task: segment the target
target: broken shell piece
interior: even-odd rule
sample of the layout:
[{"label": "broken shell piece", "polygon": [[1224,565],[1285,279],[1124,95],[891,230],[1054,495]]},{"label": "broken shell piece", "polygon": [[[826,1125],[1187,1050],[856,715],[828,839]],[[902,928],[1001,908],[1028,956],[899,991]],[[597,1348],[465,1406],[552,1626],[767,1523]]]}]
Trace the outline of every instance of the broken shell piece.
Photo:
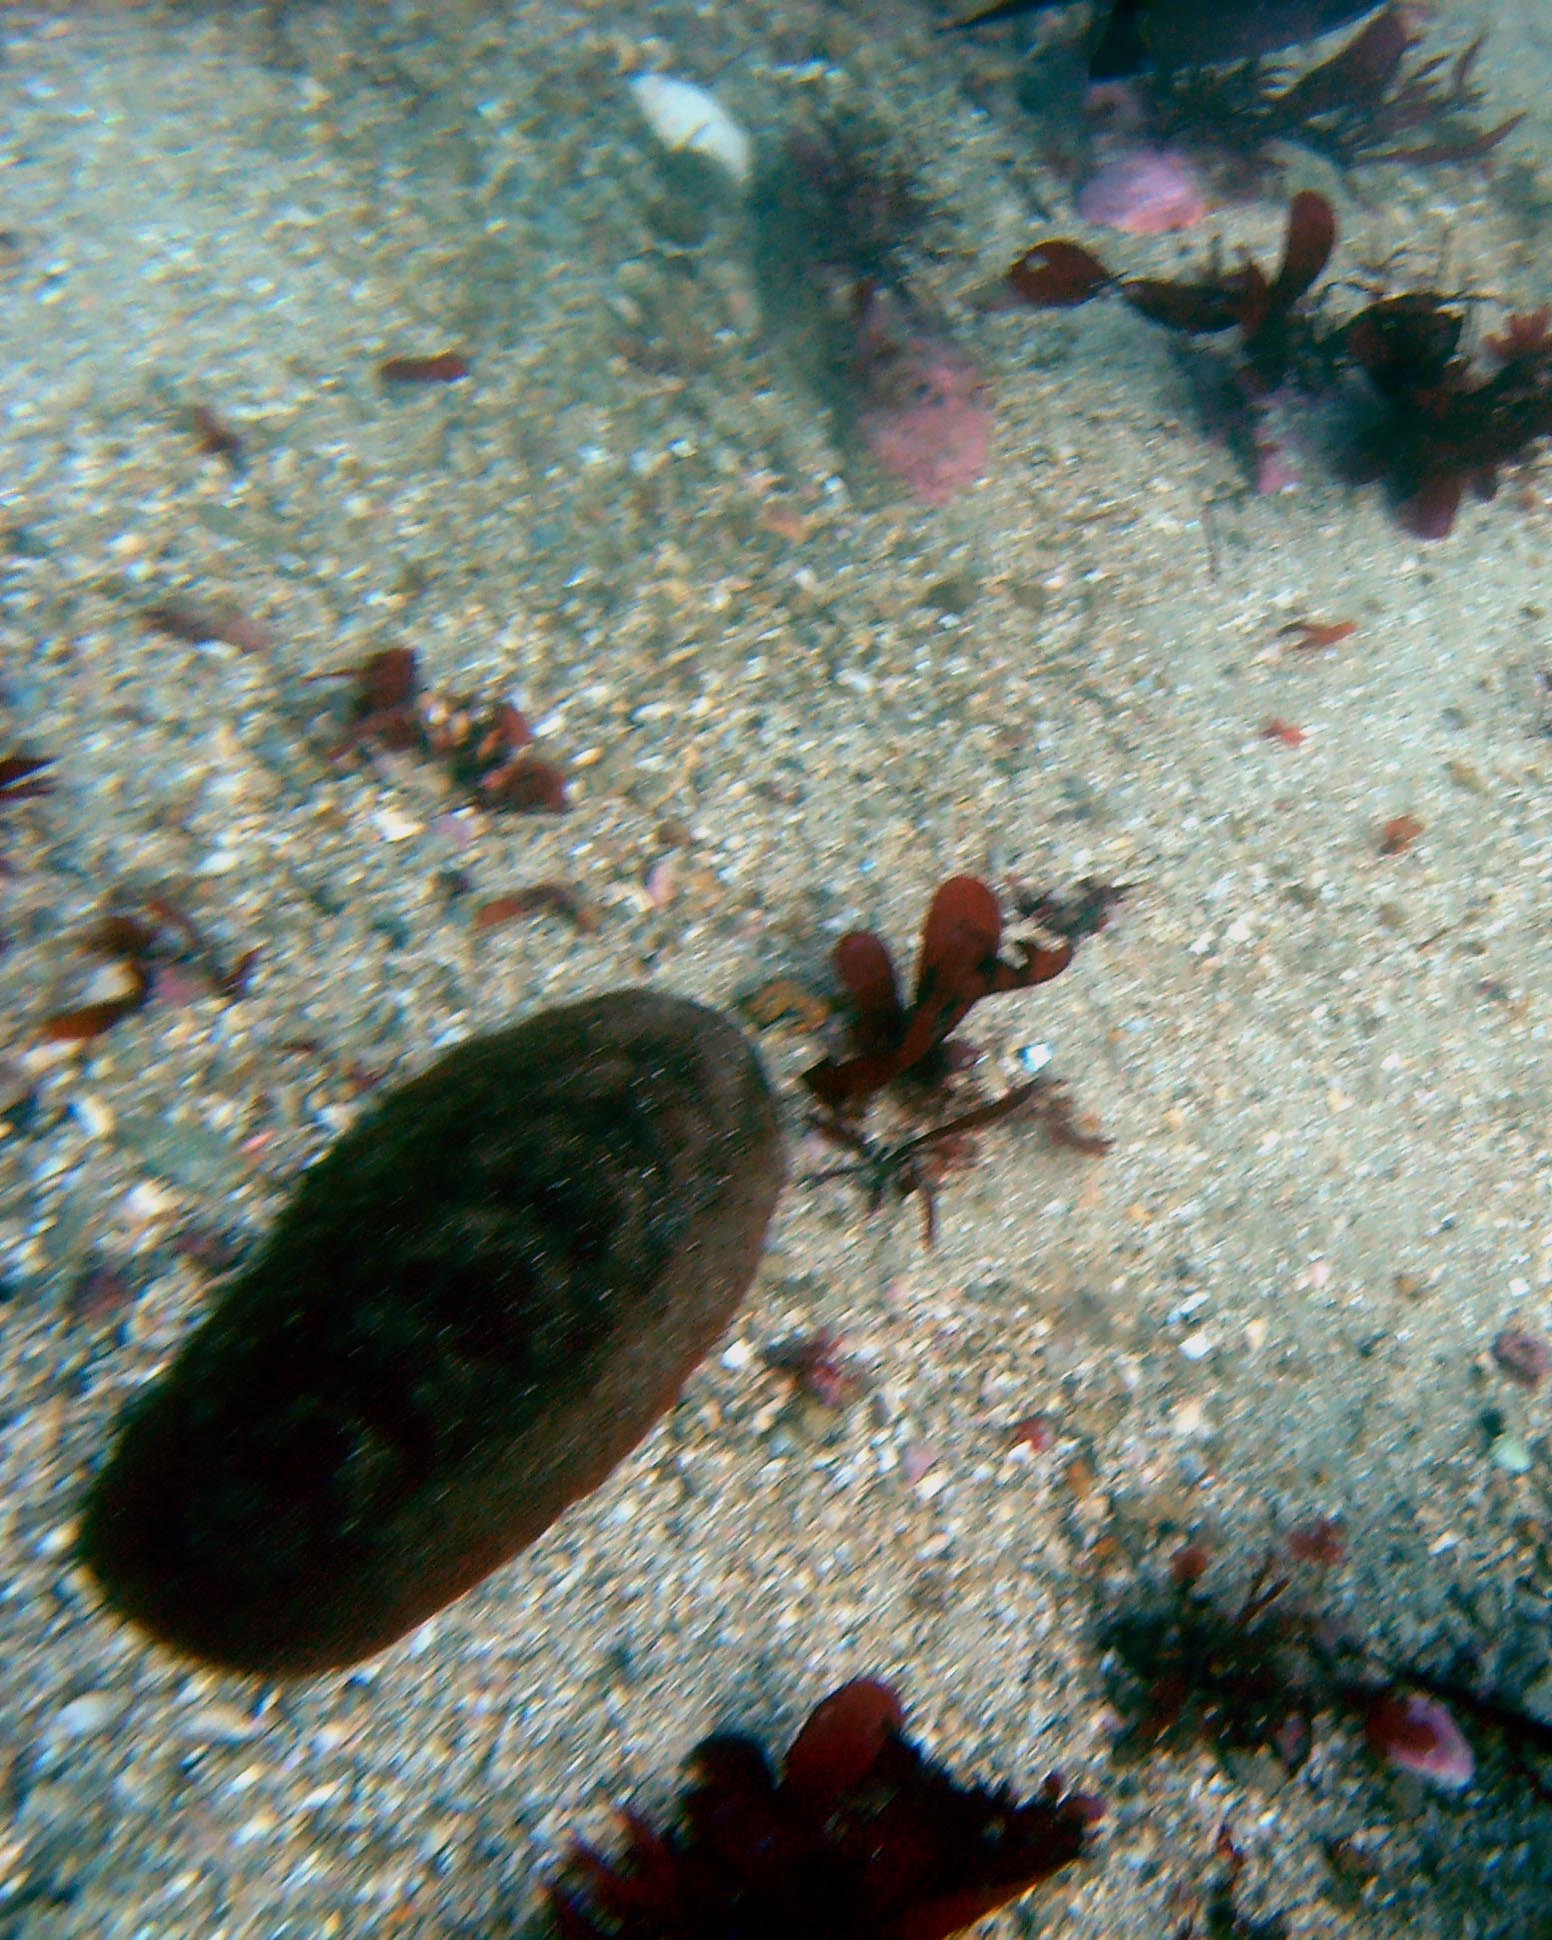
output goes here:
[{"label": "broken shell piece", "polygon": [[709,92],[689,82],[659,73],[637,76],[630,84],[635,101],[657,139],[670,151],[690,151],[719,165],[741,187],[748,181],[752,164],[751,138]]}]

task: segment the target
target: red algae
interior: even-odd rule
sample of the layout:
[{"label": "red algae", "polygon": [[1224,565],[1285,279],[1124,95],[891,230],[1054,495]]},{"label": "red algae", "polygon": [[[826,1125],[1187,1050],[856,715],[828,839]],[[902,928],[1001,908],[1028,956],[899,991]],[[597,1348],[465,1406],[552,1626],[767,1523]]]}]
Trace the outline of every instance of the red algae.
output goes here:
[{"label": "red algae", "polygon": [[549,1896],[556,1926],[564,1940],[731,1940],[946,1940],[1086,1856],[1089,1833],[1104,1811],[1097,1797],[1067,1791],[1055,1773],[1023,1804],[1007,1789],[962,1785],[904,1736],[904,1708],[891,1685],[864,1677],[839,1688],[817,1706],[793,1742],[779,1779],[754,1740],[727,1732],[704,1740],[691,1754],[676,1825],[661,1833],[633,1811],[620,1814],[627,1837],[624,1855],[612,1861],[580,1842]]}]

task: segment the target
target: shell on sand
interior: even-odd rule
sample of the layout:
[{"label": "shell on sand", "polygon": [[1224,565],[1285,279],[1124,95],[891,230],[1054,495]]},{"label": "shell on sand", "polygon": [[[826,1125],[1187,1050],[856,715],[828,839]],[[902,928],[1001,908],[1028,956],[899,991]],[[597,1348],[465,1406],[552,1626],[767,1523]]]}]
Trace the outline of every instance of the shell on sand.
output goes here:
[{"label": "shell on sand", "polygon": [[709,92],[690,82],[658,73],[638,76],[629,84],[636,103],[658,140],[669,150],[686,150],[703,156],[719,165],[742,187],[748,180],[752,164],[752,144],[746,131]]}]

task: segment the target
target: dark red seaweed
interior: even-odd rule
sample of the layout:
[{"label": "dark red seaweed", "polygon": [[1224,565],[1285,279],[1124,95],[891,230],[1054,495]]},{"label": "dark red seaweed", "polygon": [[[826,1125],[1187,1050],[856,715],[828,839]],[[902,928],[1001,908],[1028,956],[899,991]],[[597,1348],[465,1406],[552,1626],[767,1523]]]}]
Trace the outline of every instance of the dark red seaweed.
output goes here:
[{"label": "dark red seaweed", "polygon": [[1026,941],[1015,943],[1013,956],[1001,958],[1002,916],[995,893],[974,877],[958,876],[941,883],[931,902],[921,937],[914,994],[909,1008],[902,1002],[887,945],[869,932],[851,932],[837,944],[832,961],[852,1003],[854,1056],[842,1062],[827,1057],[803,1075],[813,1095],[830,1108],[869,1098],[900,1077],[932,1075],[955,1029],[976,1003],[991,995],[1031,987],[1057,976],[1072,958],[1070,941],[1049,947]]},{"label": "dark red seaweed", "polygon": [[564,1940],[820,1940],[945,1940],[1079,1860],[1103,1807],[1093,1796],[1067,1792],[1053,1774],[1034,1799],[1019,1804],[1009,1789],[961,1785],[905,1737],[903,1706],[889,1684],[860,1678],[836,1690],[816,1708],[794,1741],[779,1780],[755,1741],[729,1732],[706,1739],[692,1752],[677,1825],[661,1835],[634,1813],[622,1814],[628,1846],[616,1862],[581,1844],[549,1897]]}]

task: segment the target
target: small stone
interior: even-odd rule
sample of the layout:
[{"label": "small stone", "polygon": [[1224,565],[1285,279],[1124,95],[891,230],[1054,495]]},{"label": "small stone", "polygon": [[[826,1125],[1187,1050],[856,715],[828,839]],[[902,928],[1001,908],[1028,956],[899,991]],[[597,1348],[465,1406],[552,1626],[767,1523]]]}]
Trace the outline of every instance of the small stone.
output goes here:
[{"label": "small stone", "polygon": [[261,1721],[237,1705],[219,1700],[214,1700],[201,1705],[184,1720],[181,1727],[182,1736],[192,1742],[211,1746],[241,1743],[260,1735],[264,1727]]},{"label": "small stone", "polygon": [[908,1485],[916,1487],[922,1484],[934,1468],[938,1460],[937,1452],[928,1445],[918,1442],[908,1442],[901,1452],[901,1472]]},{"label": "small stone", "polygon": [[1552,1350],[1545,1339],[1523,1328],[1507,1327],[1500,1331],[1492,1342],[1492,1356],[1500,1371],[1513,1383],[1532,1391],[1539,1387],[1552,1363]]},{"label": "small stone", "polygon": [[1511,1475],[1522,1475],[1528,1472],[1532,1465],[1531,1451],[1525,1441],[1517,1435],[1506,1433],[1498,1436],[1490,1445],[1490,1456],[1495,1465]]},{"label": "small stone", "polygon": [[87,1692],[66,1703],[51,1719],[44,1733],[45,1746],[54,1748],[100,1733],[116,1722],[126,1708],[126,1701],[121,1695],[106,1691]]}]

